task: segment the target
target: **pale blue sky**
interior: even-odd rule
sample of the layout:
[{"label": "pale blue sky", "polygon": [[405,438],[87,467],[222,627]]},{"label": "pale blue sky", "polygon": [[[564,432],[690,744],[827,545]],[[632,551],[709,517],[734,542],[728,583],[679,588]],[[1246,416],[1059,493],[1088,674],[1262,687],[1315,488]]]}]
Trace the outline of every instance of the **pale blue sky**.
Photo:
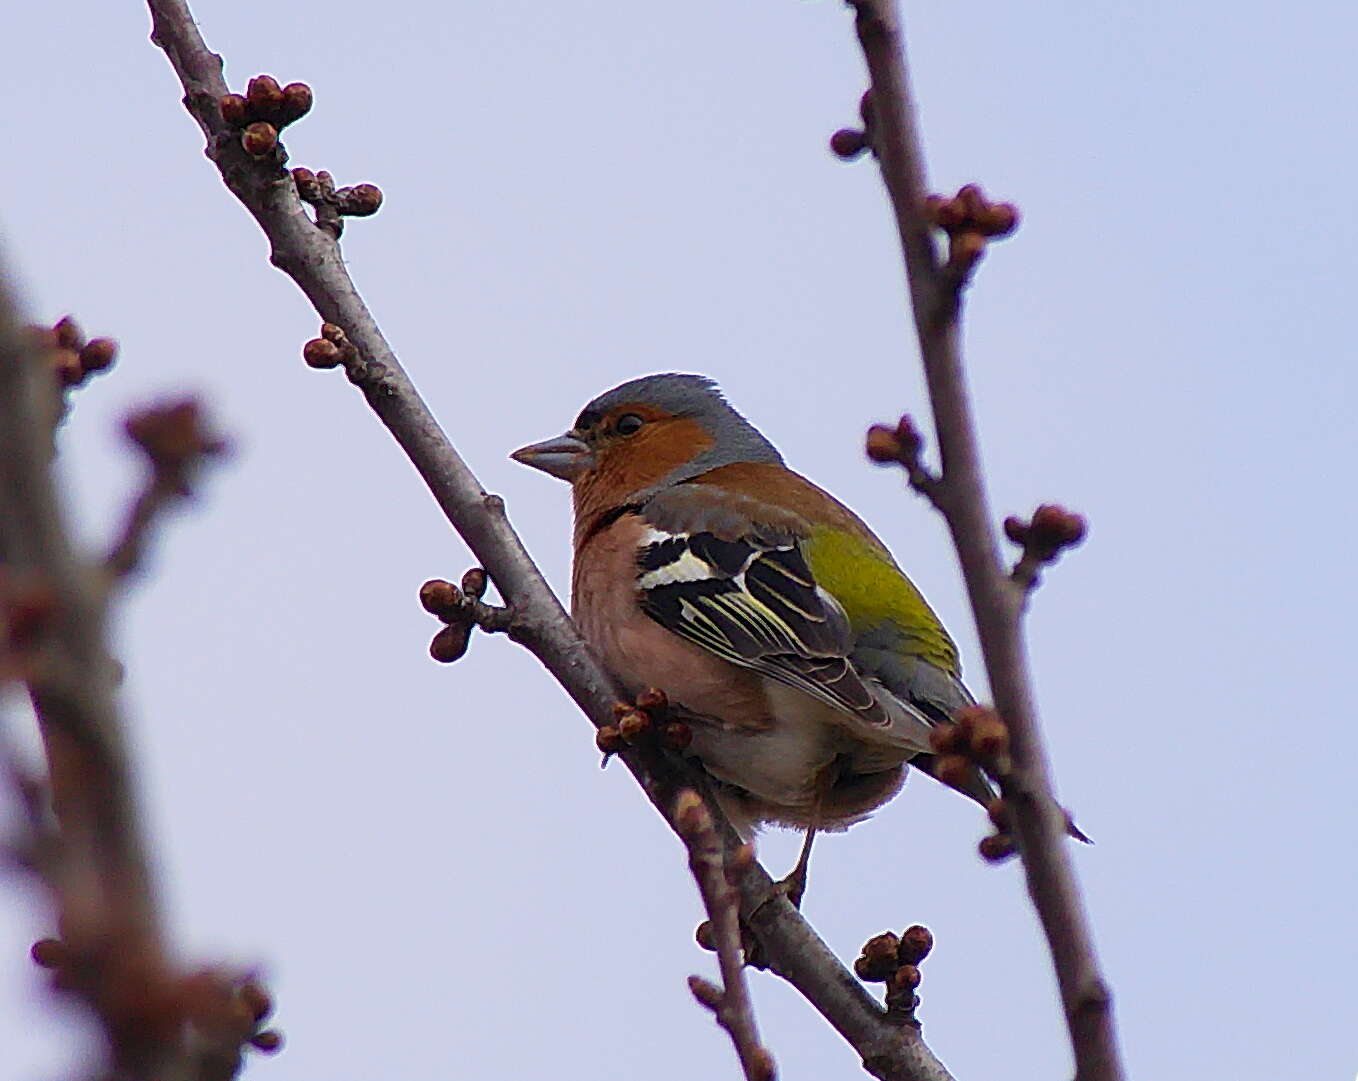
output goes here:
[{"label": "pale blue sky", "polygon": [[[1049,577],[1032,614],[1034,662],[1061,793],[1099,844],[1075,853],[1111,979],[1133,1075],[1158,1081],[1348,1081],[1357,1069],[1354,914],[1353,467],[1353,9],[1348,4],[907,4],[913,64],[936,187],[976,180],[1023,207],[1024,227],[985,263],[968,312],[968,353],[997,513],[1058,499],[1090,516],[1090,541]],[[430,663],[418,583],[461,573],[470,560],[395,447],[341,377],[307,371],[298,354],[317,322],[208,164],[140,3],[23,4],[7,18],[5,145],[0,230],[42,319],[68,312],[124,344],[120,369],[80,392],[62,461],[87,536],[101,538],[133,481],[116,429],[126,407],[160,391],[200,390],[240,449],[170,529],[118,628],[149,811],[175,931],[191,957],[263,963],[272,975],[289,1048],[248,1070],[257,1079],[737,1077],[727,1040],[690,998],[683,977],[714,968],[690,941],[701,908],[676,843],[618,767],[600,773],[589,728],[530,656],[503,640],[482,640],[452,669]],[[561,430],[594,393],[643,371],[710,373],[787,457],[874,523],[957,634],[977,693],[986,693],[953,558],[936,516],[860,455],[865,425],[923,405],[893,232],[873,165],[836,162],[824,140],[855,117],[862,67],[843,4],[786,0],[668,4],[295,0],[285,5],[195,0],[194,9],[235,86],[262,71],[312,84],[318,107],[287,139],[296,163],[382,186],[387,205],[344,237],[353,273],[414,378],[560,588],[569,574],[566,490],[508,461],[509,449]],[[975,809],[917,778],[879,817],[818,845],[806,911],[843,957],[879,930],[925,921],[939,939],[922,988],[925,1035],[962,1081],[1067,1077],[1069,1059],[1045,954],[1016,869],[983,867],[972,853],[984,823]],[[72,1043],[23,954],[46,924],[18,881],[0,882],[0,1079],[57,1077]],[[859,1076],[853,1055],[787,988],[755,974],[759,1018],[787,1079]],[[762,847],[775,874],[792,861],[797,838],[773,833]]]}]

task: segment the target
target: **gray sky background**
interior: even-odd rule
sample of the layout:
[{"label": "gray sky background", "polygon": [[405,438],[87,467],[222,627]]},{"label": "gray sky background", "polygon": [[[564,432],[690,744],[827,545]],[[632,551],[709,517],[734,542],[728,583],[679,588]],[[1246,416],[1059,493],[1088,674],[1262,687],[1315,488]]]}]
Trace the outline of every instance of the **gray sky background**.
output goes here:
[{"label": "gray sky background", "polygon": [[[1354,932],[1353,515],[1353,8],[1339,3],[909,3],[911,53],[936,188],[977,180],[1024,209],[1023,230],[987,259],[968,309],[968,358],[998,513],[1058,499],[1091,517],[1091,540],[1050,575],[1031,617],[1035,671],[1061,792],[1098,845],[1074,852],[1117,1001],[1131,1072],[1157,1081],[1351,1079],[1358,1067]],[[239,450],[168,529],[117,627],[148,813],[174,929],[189,956],[265,965],[290,1045],[247,1069],[259,1081],[457,1078],[736,1078],[728,1041],[689,997],[683,978],[715,967],[690,939],[701,910],[677,844],[619,767],[600,773],[588,726],[528,653],[482,638],[456,667],[430,663],[418,583],[463,572],[470,559],[384,431],[341,377],[306,370],[298,352],[318,322],[209,165],[139,2],[18,5],[7,15],[0,228],[38,318],[74,311],[89,330],[122,341],[120,368],[82,391],[64,437],[63,474],[86,538],[105,538],[136,476],[116,429],[127,407],[161,391],[200,391]],[[786,0],[668,4],[296,0],[284,5],[195,0],[195,10],[234,87],[261,71],[312,84],[318,107],[286,140],[296,163],[383,187],[387,206],[347,230],[344,253],[387,334],[483,483],[499,493],[552,581],[568,584],[567,490],[507,460],[511,448],[560,431],[596,392],[644,371],[711,373],[792,462],[872,521],[959,637],[976,692],[986,691],[954,560],[938,518],[860,453],[866,424],[924,407],[892,228],[874,166],[834,161],[824,140],[854,117],[865,77],[843,4]],[[973,855],[984,821],[974,808],[920,778],[874,820],[818,845],[806,913],[846,959],[870,934],[922,920],[939,939],[922,988],[926,1037],[962,1081],[1067,1077],[1069,1060],[1048,962],[1015,865],[990,869]],[[23,882],[0,881],[0,1077],[60,1077],[78,1048],[24,955],[47,921]],[[752,982],[767,1041],[791,1078],[860,1077],[851,1051],[783,984],[756,973]],[[797,837],[775,832],[760,849],[775,874],[792,862]]]}]

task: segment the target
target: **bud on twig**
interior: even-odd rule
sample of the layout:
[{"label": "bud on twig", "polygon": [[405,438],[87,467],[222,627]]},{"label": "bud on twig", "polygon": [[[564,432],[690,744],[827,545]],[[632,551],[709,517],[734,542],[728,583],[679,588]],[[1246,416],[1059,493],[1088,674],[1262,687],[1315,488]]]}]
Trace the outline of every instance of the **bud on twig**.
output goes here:
[{"label": "bud on twig", "polygon": [[1006,833],[997,833],[982,838],[978,845],[979,855],[988,862],[995,863],[1003,862],[1016,854],[1017,848],[1013,835]]},{"label": "bud on twig", "polygon": [[863,155],[870,148],[865,131],[847,128],[835,131],[829,141],[830,148],[834,154],[842,160],[849,161],[855,160]]},{"label": "bud on twig", "polygon": [[237,94],[228,94],[219,99],[219,110],[224,121],[234,127],[243,127],[247,121],[249,113],[249,105],[247,100],[244,96]]},{"label": "bud on twig", "polygon": [[250,80],[247,87],[246,97],[251,115],[259,119],[272,120],[277,118],[283,102],[283,93],[276,79],[268,75],[260,75]]},{"label": "bud on twig", "polygon": [[471,634],[471,625],[454,623],[444,627],[432,639],[429,652],[433,659],[441,663],[453,663],[467,653]]},{"label": "bud on twig", "polygon": [[255,157],[262,157],[272,152],[277,146],[278,142],[277,131],[272,124],[264,121],[257,121],[247,126],[243,131],[241,137],[241,144],[247,153]]},{"label": "bud on twig", "polygon": [[303,349],[303,357],[306,364],[315,369],[329,369],[338,366],[341,361],[341,350],[332,342],[322,338],[308,340]]},{"label": "bud on twig", "polygon": [[485,594],[488,584],[488,577],[486,571],[479,567],[474,567],[465,572],[461,580],[461,590],[467,596],[479,601]]},{"label": "bud on twig", "polygon": [[279,125],[286,125],[294,122],[309,112],[313,104],[313,94],[311,88],[305,83],[293,82],[282,89],[282,98],[278,110]]},{"label": "bud on twig", "polygon": [[695,998],[700,1003],[714,1012],[722,1006],[724,999],[724,994],[721,989],[709,981],[699,976],[694,975],[688,978],[688,985]]},{"label": "bud on twig", "polygon": [[604,725],[596,730],[596,745],[600,751],[606,755],[619,753],[627,748],[628,744],[617,727],[612,725]]},{"label": "bud on twig", "polygon": [[906,929],[901,936],[897,952],[898,959],[902,965],[918,965],[932,950],[934,943],[933,935],[925,926],[916,924]]}]

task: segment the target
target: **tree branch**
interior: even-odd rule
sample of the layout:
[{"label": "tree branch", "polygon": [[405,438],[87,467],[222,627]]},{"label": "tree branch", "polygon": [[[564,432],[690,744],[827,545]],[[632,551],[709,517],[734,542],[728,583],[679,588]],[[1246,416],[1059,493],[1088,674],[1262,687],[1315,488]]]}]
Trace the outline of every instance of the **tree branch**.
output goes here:
[{"label": "tree branch", "polygon": [[242,1046],[254,1038],[262,990],[217,972],[181,973],[166,951],[115,691],[115,667],[106,648],[106,570],[79,557],[73,548],[50,470],[59,371],[37,338],[20,327],[7,276],[0,267],[0,486],[0,661],[0,676],[25,682],[35,710],[46,755],[55,833],[41,816],[41,785],[9,770],[29,813],[34,868],[52,894],[61,938],[36,944],[33,959],[54,971],[54,985],[80,997],[101,1023],[115,1075],[158,1081],[228,1081],[240,1068]]},{"label": "tree branch", "polygon": [[850,0],[871,79],[871,140],[896,219],[909,283],[910,296],[941,454],[942,474],[930,483],[928,494],[944,516],[959,557],[995,703],[1011,734],[1013,767],[1004,783],[1004,796],[1011,809],[1029,889],[1051,951],[1075,1056],[1078,1081],[1120,1081],[1123,1075],[1108,986],[1100,970],[1087,917],[1065,844],[1067,819],[1055,798],[1032,691],[1021,621],[1027,589],[1007,573],[1000,560],[981,467],[974,420],[963,373],[959,325],[960,289],[964,279],[939,260],[926,215],[927,195],[922,150],[904,56],[903,42],[893,0]]},{"label": "tree branch", "polygon": [[747,1081],[774,1081],[776,1070],[771,1053],[761,1044],[745,979],[740,932],[738,896],[733,886],[753,860],[753,850],[747,845],[737,849],[728,864],[719,833],[700,795],[690,790],[681,793],[675,814],[678,827],[689,852],[689,863],[709,917],[709,924],[722,978],[721,988],[698,976],[689,977],[689,987],[699,1002],[711,1010],[734,1044]]},{"label": "tree branch", "polygon": [[[362,360],[345,370],[414,465],[448,519],[484,567],[514,615],[515,636],[533,652],[597,728],[610,724],[621,690],[593,656],[508,521],[501,497],[487,494],[447,438],[389,346],[347,272],[332,230],[318,228],[305,214],[277,151],[253,158],[241,145],[241,132],[223,119],[219,103],[228,93],[220,57],[207,50],[184,0],[147,0],[153,19],[152,41],[164,49],[185,90],[184,104],[207,137],[206,154],[218,167],[228,187],[250,211],[271,243],[271,261],[295,281],[325,321],[341,329]],[[866,1070],[884,1081],[951,1081],[951,1076],[912,1027],[896,1025],[779,891],[763,868],[755,863],[740,881],[741,914],[762,945],[771,970],[792,983],[862,1057]],[[657,745],[643,743],[620,754],[652,803],[672,827],[674,802],[685,787],[706,793],[705,781],[676,757],[666,757]],[[739,841],[713,800],[706,799],[728,849]]]}]

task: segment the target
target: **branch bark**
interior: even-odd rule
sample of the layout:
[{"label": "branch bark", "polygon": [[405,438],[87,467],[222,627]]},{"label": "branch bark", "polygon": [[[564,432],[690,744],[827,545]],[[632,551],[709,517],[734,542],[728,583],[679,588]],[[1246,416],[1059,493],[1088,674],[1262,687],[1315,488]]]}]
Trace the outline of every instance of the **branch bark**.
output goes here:
[{"label": "branch bark", "polygon": [[[206,136],[206,151],[229,188],[251,212],[271,244],[271,262],[293,279],[325,321],[340,326],[365,361],[363,372],[349,374],[422,477],[438,504],[488,573],[514,615],[515,637],[533,652],[597,728],[613,722],[612,707],[623,697],[615,682],[597,662],[508,521],[501,497],[486,493],[440,427],[386,341],[348,273],[335,238],[309,220],[279,159],[254,160],[241,148],[239,134],[222,119],[217,103],[228,93],[220,57],[208,50],[184,0],[147,0],[153,19],[152,41],[164,50],[185,90],[184,104]],[[870,1073],[884,1081],[951,1081],[951,1076],[912,1027],[896,1025],[779,891],[757,863],[740,881],[741,914],[762,945],[771,970],[792,984],[854,1048]],[[620,756],[661,815],[674,828],[673,809],[680,790],[690,788],[707,793],[702,777],[654,747],[636,746]],[[728,849],[739,841],[713,800],[705,799]]]},{"label": "branch bark", "polygon": [[870,77],[873,113],[871,138],[898,226],[915,322],[943,466],[928,494],[945,518],[959,558],[995,703],[1011,734],[1013,770],[1004,780],[1004,795],[1011,808],[1030,894],[1048,940],[1075,1056],[1077,1081],[1121,1081],[1123,1075],[1109,989],[1096,957],[1090,926],[1066,847],[1066,815],[1056,801],[1034,700],[1022,624],[1026,590],[1009,576],[1001,562],[982,472],[974,419],[965,381],[960,344],[960,283],[941,263],[923,210],[927,191],[921,141],[906,66],[903,41],[894,0],[850,0]]}]

